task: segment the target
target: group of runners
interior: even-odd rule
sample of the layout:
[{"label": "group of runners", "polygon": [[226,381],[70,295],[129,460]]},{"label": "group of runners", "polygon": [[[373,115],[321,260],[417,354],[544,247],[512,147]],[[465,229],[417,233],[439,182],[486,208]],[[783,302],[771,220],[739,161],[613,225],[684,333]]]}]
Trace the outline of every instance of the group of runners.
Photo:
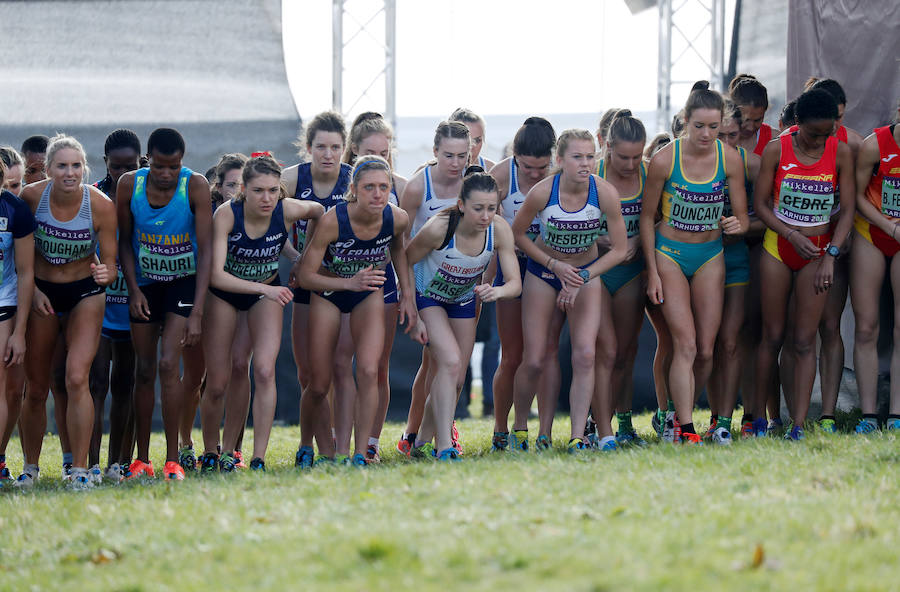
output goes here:
[{"label": "group of runners", "polygon": [[[275,370],[285,306],[292,306],[291,340],[300,384],[300,442],[294,463],[305,469],[320,463],[367,464],[380,461],[380,440],[390,396],[388,367],[397,324],[424,348],[399,451],[412,457],[459,460],[462,450],[453,416],[473,348],[481,303],[495,302],[502,357],[493,381],[495,424],[491,450],[548,450],[561,382],[557,358],[560,333],[567,319],[571,343],[571,454],[645,443],[631,423],[632,378],[640,328],[646,313],[657,333],[657,350],[653,365],[658,408],[652,424],[664,441],[729,445],[738,393],[745,409],[738,431],[747,438],[780,430],[780,391],[785,393],[791,421],[783,437],[802,440],[817,366],[816,343],[823,398],[822,430],[835,432],[834,411],[844,358],[839,322],[850,287],[856,322],[854,356],[863,414],[857,433],[879,430],[876,410],[878,313],[881,284],[888,268],[898,290],[894,256],[900,248],[900,128],[882,126],[865,138],[841,124],[847,100],[837,81],[817,78],[781,114],[779,131],[763,123],[768,106],[767,90],[754,76],[741,74],[730,83],[727,97],[697,82],[669,132],[648,140],[644,124],[625,108],[606,111],[595,134],[578,128],[557,133],[544,117],[528,117],[517,131],[505,158],[495,164],[482,156],[485,121],[470,110],[458,109],[435,129],[433,157],[407,180],[392,169],[393,131],[381,114],[363,112],[347,130],[342,116],[329,111],[312,118],[301,135],[303,162],[283,168],[270,153],[226,154],[205,176],[182,166],[186,143],[174,128],[155,129],[145,144],[129,129],[112,131],[103,147],[107,176],[90,186],[84,149],[72,136],[32,137],[18,151],[2,147],[0,218],[3,270],[0,292],[0,385],[0,482],[28,488],[38,480],[48,392],[53,392],[64,470],[72,488],[156,476],[150,457],[150,432],[158,377],[166,445],[165,480],[182,480],[186,471],[229,472],[244,467],[244,429],[250,409],[250,363],[254,380],[252,469],[263,470],[276,402]],[[22,471],[15,480],[6,463],[7,443],[17,425],[23,448]],[[712,414],[705,435],[693,423],[694,405],[705,389]],[[99,466],[106,394],[111,394],[107,466]],[[887,429],[900,429],[900,391],[893,387]],[[540,429],[532,440],[526,425],[536,396]],[[203,452],[196,452],[191,433],[199,409]],[[279,278],[280,258],[291,260],[290,278]]]}]

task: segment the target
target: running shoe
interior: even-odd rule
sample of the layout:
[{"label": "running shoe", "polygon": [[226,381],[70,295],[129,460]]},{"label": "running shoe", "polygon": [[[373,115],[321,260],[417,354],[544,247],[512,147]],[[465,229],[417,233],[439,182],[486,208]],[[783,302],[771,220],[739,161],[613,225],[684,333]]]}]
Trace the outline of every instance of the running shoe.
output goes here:
[{"label": "running shoe", "polygon": [[184,446],[179,450],[178,457],[178,462],[185,471],[190,471],[192,472],[196,470],[198,463],[193,447],[189,446]]},{"label": "running shoe", "polygon": [[72,475],[73,463],[63,463],[62,468],[61,476],[63,481],[65,482],[70,480]]},{"label": "running shoe", "polygon": [[33,488],[39,476],[39,469],[35,467],[26,472],[24,472],[18,476],[15,482],[13,483],[14,487],[25,490]]},{"label": "running shoe", "polygon": [[412,449],[414,445],[415,438],[415,434],[403,434],[397,444],[397,448],[400,453],[408,457],[410,456]]},{"label": "running shoe", "polygon": [[463,451],[462,446],[459,440],[459,433],[457,428],[456,421],[454,420],[451,427],[451,441],[452,445],[460,455]]},{"label": "running shoe", "polygon": [[119,463],[113,463],[107,467],[104,475],[105,479],[114,483],[120,483],[124,478],[123,474],[122,467]]},{"label": "running shoe", "polygon": [[662,433],[662,421],[660,416],[660,412],[658,409],[657,412],[652,415],[651,420],[651,426],[657,435],[661,437]]},{"label": "running shoe", "polygon": [[13,481],[9,470],[7,467],[5,462],[0,462],[0,487]]},{"label": "running shoe", "polygon": [[243,458],[242,452],[239,450],[234,450],[233,456],[236,461],[235,468],[240,469],[248,469],[247,465],[244,463]]},{"label": "running shoe", "polygon": [[152,462],[146,463],[136,458],[129,467],[129,474],[126,478],[130,480],[145,478],[155,478],[154,468],[153,470]]},{"label": "running shoe", "polygon": [[592,433],[586,435],[584,439],[586,446],[592,449],[599,449],[600,445],[600,436],[596,433]]},{"label": "running shoe", "polygon": [[802,427],[795,425],[794,424],[789,431],[784,434],[784,440],[799,441],[803,440],[805,436]]},{"label": "running shoe", "polygon": [[616,443],[620,446],[638,446],[642,447],[647,445],[647,442],[643,439],[635,432],[617,432],[615,436]]},{"label": "running shoe", "polygon": [[258,457],[256,457],[251,460],[249,467],[251,471],[260,471],[265,472],[266,470],[265,464],[263,460]]},{"label": "running shoe", "polygon": [[121,482],[130,479],[132,476],[130,465],[133,463],[128,462],[120,465],[120,469],[122,476]]},{"label": "running shoe", "polygon": [[535,451],[540,452],[547,451],[551,449],[552,445],[550,437],[544,434],[541,434],[536,438],[535,443]]},{"label": "running shoe", "polygon": [[492,439],[492,443],[491,452],[505,452],[509,445],[509,432],[494,432]]},{"label": "running shoe", "polygon": [[317,466],[332,465],[336,464],[336,458],[320,455],[314,458],[313,466]]},{"label": "running shoe", "polygon": [[413,448],[410,454],[411,458],[418,459],[433,459],[436,455],[433,442],[427,442],[419,446]]},{"label": "running shoe", "polygon": [[358,467],[366,467],[368,463],[365,455],[360,453],[355,453],[349,462],[350,465]]},{"label": "running shoe", "polygon": [[311,469],[315,461],[315,456],[313,448],[310,446],[303,446],[298,449],[295,458],[295,466],[305,470],[305,469]]},{"label": "running shoe", "polygon": [[509,435],[510,450],[514,452],[526,452],[529,450],[528,439],[528,434],[527,430],[514,430]]},{"label": "running shoe", "polygon": [[662,440],[667,442],[674,443],[680,442],[681,431],[680,430],[680,424],[677,419],[674,411],[667,411],[666,413],[661,436]]},{"label": "running shoe", "polygon": [[602,452],[610,452],[618,450],[619,448],[616,438],[612,436],[607,436],[599,440],[598,444],[597,449]]},{"label": "running shoe", "polygon": [[80,469],[70,471],[70,476],[67,487],[70,491],[84,491],[94,487],[94,484],[87,470]]},{"label": "running shoe", "polygon": [[99,466],[99,464],[95,464],[89,469],[87,473],[90,480],[92,484],[98,485],[102,483],[103,477],[103,473]]},{"label": "running shoe", "polygon": [[202,455],[200,459],[200,473],[205,475],[215,473],[219,471],[219,456],[215,453],[209,452]]},{"label": "running shoe", "polygon": [[237,460],[233,454],[225,453],[219,457],[218,463],[220,472],[225,473],[231,473],[237,470]]},{"label": "running shoe", "polygon": [[742,422],[741,428],[741,438],[749,438],[754,437],[755,433],[753,429],[753,422],[750,420]]},{"label": "running shoe", "polygon": [[709,426],[707,430],[702,437],[703,440],[712,440],[713,434],[716,429],[716,423],[714,420]]},{"label": "running shoe", "polygon": [[351,457],[348,455],[336,454],[334,458],[334,463],[338,465],[349,466],[351,463]]},{"label": "running shoe", "polygon": [[727,446],[732,443],[732,436],[729,430],[725,427],[715,428],[711,437],[711,441],[718,445],[722,445]]},{"label": "running shoe", "polygon": [[863,435],[868,435],[873,434],[878,432],[877,420],[865,418],[861,418],[855,428],[856,434]]},{"label": "running shoe", "polygon": [[[782,431],[784,427],[782,419],[779,416],[768,421],[767,428],[767,433],[770,435],[777,434]],[[833,425],[833,419],[832,422]]]},{"label": "running shoe", "polygon": [[767,433],[768,424],[767,420],[763,417],[759,417],[754,419],[752,428],[755,436],[759,438],[760,437],[766,437]]},{"label": "running shoe", "polygon": [[684,445],[690,446],[697,445],[703,445],[702,439],[700,435],[695,433],[682,433],[681,435],[680,442]]},{"label": "running shoe", "polygon": [[366,452],[366,460],[371,463],[381,463],[381,458],[377,446],[373,445],[368,445]]},{"label": "running shoe", "polygon": [[585,440],[586,440],[593,434],[597,434],[597,427],[595,422],[591,416],[589,416],[586,423],[584,432]]},{"label": "running shoe", "polygon": [[183,481],[185,478],[185,473],[183,468],[178,462],[172,461],[167,461],[164,466],[164,475],[165,481]]},{"label": "running shoe", "polygon": [[886,426],[886,430],[891,431],[900,430],[900,419],[895,418],[891,418],[887,420]]},{"label": "running shoe", "polygon": [[443,450],[438,454],[437,459],[438,461],[447,462],[457,462],[461,461],[460,455],[456,449],[451,447]]},{"label": "running shoe", "polygon": [[828,418],[823,418],[818,421],[819,427],[822,432],[828,434],[836,434],[837,431],[834,419]]},{"label": "running shoe", "polygon": [[573,455],[578,455],[583,453],[588,450],[588,446],[584,442],[582,438],[573,438],[568,441],[567,447],[567,453]]}]

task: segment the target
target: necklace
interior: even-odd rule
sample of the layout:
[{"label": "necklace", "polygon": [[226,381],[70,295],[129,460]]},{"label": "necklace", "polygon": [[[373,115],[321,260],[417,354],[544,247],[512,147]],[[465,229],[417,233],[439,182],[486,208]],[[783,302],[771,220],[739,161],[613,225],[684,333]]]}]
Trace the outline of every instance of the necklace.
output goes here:
[{"label": "necklace", "polygon": [[802,154],[815,161],[818,161],[822,155],[813,155],[808,152],[801,147],[801,142],[796,138],[796,147]]}]

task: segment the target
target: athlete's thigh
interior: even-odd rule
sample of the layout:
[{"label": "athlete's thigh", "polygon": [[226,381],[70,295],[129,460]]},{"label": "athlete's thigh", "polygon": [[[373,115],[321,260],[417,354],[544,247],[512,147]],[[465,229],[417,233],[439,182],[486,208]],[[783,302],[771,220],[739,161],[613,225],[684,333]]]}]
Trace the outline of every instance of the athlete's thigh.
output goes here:
[{"label": "athlete's thigh", "polygon": [[105,294],[101,293],[82,299],[69,314],[66,322],[67,368],[76,367],[90,367],[99,344],[105,305]]},{"label": "athlete's thigh", "polygon": [[[420,310],[419,314],[423,319],[427,328],[429,344],[428,346],[437,365],[452,360],[459,360],[462,367],[462,354],[457,339],[445,310],[439,306],[431,306]],[[474,319],[471,319],[473,327],[472,331],[474,336]]]},{"label": "athlete's thigh", "polygon": [[[207,298],[205,309],[202,340],[203,344],[203,352],[208,363],[208,371],[209,379],[217,386],[227,383],[231,365],[231,351],[234,340],[238,318],[238,311],[227,302],[210,293]],[[189,348],[185,348],[186,354]]]},{"label": "athlete's thigh", "polygon": [[706,264],[695,274],[690,283],[694,320],[698,344],[704,344],[711,348],[719,329],[723,311],[725,269],[724,258],[718,255]]},{"label": "athlete's thigh", "polygon": [[[858,237],[850,252],[850,279],[851,303],[857,323],[869,326],[878,324],[881,289],[887,266],[883,253],[873,244],[863,237]],[[891,268],[897,259],[896,255],[891,261]]]},{"label": "athlete's thigh", "polygon": [[696,334],[692,308],[690,284],[678,264],[666,257],[656,253],[657,268],[662,283],[663,295],[663,302],[661,307],[669,332],[674,339],[682,339],[688,341],[696,339]]},{"label": "athlete's thigh", "polygon": [[477,317],[472,319],[466,318],[453,318],[449,319],[449,323],[456,340],[460,353],[461,358],[460,373],[457,379],[461,384],[465,379],[474,346],[477,329]]},{"label": "athlete's thigh", "polygon": [[792,271],[783,263],[774,258],[770,253],[764,250],[760,257],[759,267],[760,273],[760,307],[763,326],[770,330],[784,331],[788,301],[791,294],[792,276]]},{"label": "athlete's thigh", "polygon": [[[283,320],[283,308],[279,303],[264,297],[251,307],[244,318],[244,324],[246,328],[246,339],[253,352],[254,362],[258,359],[265,359],[274,361],[280,349]],[[237,333],[241,333],[240,327]],[[240,319],[237,324],[241,325]]]},{"label": "athlete's thigh", "polygon": [[354,346],[358,364],[363,363],[377,367],[384,345],[384,334],[385,328],[383,312],[383,295],[379,292],[375,292],[359,303],[349,315],[349,329],[348,334],[351,350]]},{"label": "athlete's thigh", "polygon": [[308,360],[311,373],[321,379],[326,373],[330,378],[341,322],[341,312],[336,306],[316,294],[312,294],[310,303],[307,328],[310,336],[309,347],[302,352]]},{"label": "athlete's thigh", "polygon": [[824,311],[827,299],[827,294],[817,294],[815,290],[815,277],[819,261],[813,261],[797,272],[794,284],[794,292],[796,303],[794,322],[794,331],[795,341],[799,341],[805,338],[810,338],[816,333]]},{"label": "athlete's thigh", "polygon": [[594,281],[584,284],[580,289],[573,308],[568,312],[569,328],[571,340],[573,347],[580,346],[590,346],[595,343],[600,325],[601,307],[602,298],[601,291],[605,289],[601,282]]},{"label": "athlete's thigh", "polygon": [[643,320],[644,298],[644,286],[640,279],[635,279],[619,289],[612,298],[612,307],[611,312],[615,329],[617,344],[619,351],[632,345],[637,339]]},{"label": "athlete's thigh", "polygon": [[543,352],[548,329],[556,310],[556,300],[558,292],[551,286],[535,275],[527,273],[522,296],[522,307],[521,322],[524,348],[525,352],[532,351]]}]

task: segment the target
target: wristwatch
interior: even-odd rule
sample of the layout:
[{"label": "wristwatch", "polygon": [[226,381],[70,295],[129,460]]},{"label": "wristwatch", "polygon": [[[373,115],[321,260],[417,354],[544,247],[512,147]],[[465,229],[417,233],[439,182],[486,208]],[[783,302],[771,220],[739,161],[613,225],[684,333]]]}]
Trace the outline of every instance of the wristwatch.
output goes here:
[{"label": "wristwatch", "polygon": [[586,269],[580,269],[578,273],[581,278],[583,279],[584,283],[588,282],[590,278],[590,274],[588,270]]},{"label": "wristwatch", "polygon": [[825,253],[835,258],[835,259],[839,257],[841,253],[840,248],[830,243],[825,249]]}]

